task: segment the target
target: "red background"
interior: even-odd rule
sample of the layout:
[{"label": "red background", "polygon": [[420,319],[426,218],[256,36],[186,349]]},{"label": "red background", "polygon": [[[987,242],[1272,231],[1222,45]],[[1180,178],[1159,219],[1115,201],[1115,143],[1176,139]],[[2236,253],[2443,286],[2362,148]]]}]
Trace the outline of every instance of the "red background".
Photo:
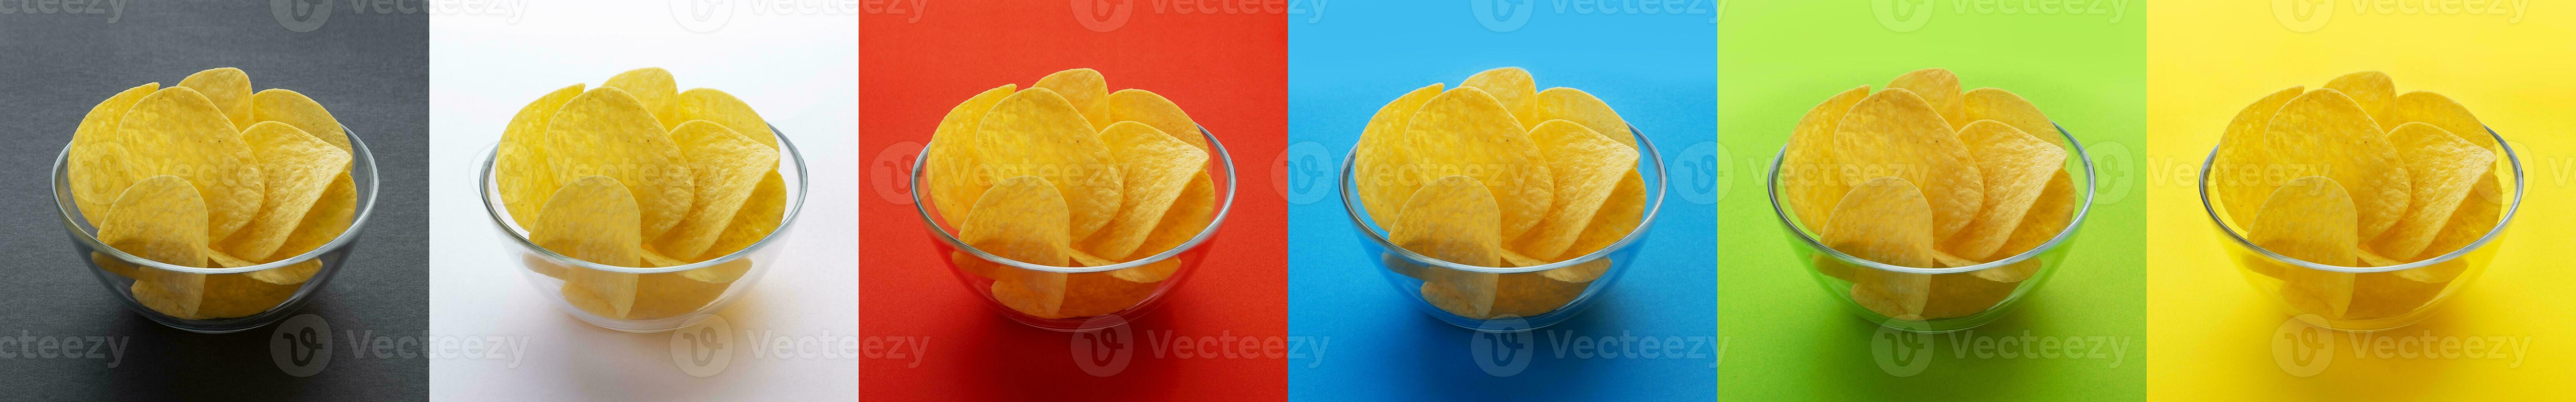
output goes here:
[{"label": "red background", "polygon": [[1130,325],[1140,349],[1152,335],[1286,337],[1285,203],[1268,168],[1286,149],[1286,16],[1267,10],[1156,10],[1156,1],[1133,1],[1125,22],[1101,33],[1085,27],[1070,4],[1090,1],[930,2],[928,10],[867,9],[860,20],[860,157],[868,157],[861,198],[860,331],[864,343],[926,338],[928,350],[920,356],[862,358],[860,388],[862,400],[1285,400],[1287,363],[1282,358],[1157,358],[1151,349],[1136,350],[1129,368],[1113,376],[1095,377],[1083,372],[1072,357],[1072,335],[1021,326],[997,315],[946,270],[907,194],[910,163],[943,115],[956,104],[984,90],[1009,82],[1025,88],[1045,74],[1069,68],[1095,68],[1106,76],[1109,89],[1143,88],[1171,99],[1225,142],[1238,168],[1237,199],[1205,263],[1151,313]]}]

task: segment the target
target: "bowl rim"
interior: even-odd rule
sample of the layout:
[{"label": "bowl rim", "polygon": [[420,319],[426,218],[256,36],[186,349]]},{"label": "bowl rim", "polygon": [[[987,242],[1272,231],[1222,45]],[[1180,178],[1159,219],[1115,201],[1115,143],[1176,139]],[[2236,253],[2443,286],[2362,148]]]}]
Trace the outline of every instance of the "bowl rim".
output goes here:
[{"label": "bowl rim", "polygon": [[2467,255],[2496,240],[2512,221],[2521,205],[2526,184],[2525,172],[2514,147],[2491,128],[2481,125],[2489,137],[2494,140],[2512,171],[2513,184],[2511,201],[2504,209],[2497,222],[2478,239],[2458,249],[2427,259],[2382,267],[2360,267],[2320,264],[2282,255],[2254,244],[2233,224],[2220,216],[2210,189],[2213,185],[2210,172],[2215,163],[2219,148],[2215,145],[2202,164],[2195,185],[2206,217],[2235,244],[2273,261],[2287,263],[2304,268],[2345,273],[2368,273],[2400,271],[2445,263]]},{"label": "bowl rim", "polygon": [[[353,181],[363,180],[365,184],[361,198],[364,202],[357,206],[357,211],[341,235],[311,250],[285,259],[242,267],[224,268],[187,267],[143,258],[104,244],[96,238],[96,234],[80,227],[86,220],[76,210],[76,206],[63,204],[64,196],[56,197],[60,222],[76,241],[98,253],[111,256],[128,264],[184,273],[207,274],[234,274],[262,271],[295,265],[321,257],[329,252],[345,248],[357,238],[372,216],[381,184],[380,177],[371,149],[355,130],[343,125],[342,130],[349,141],[352,167],[348,171]],[[67,142],[53,165],[53,173],[50,179],[52,189],[59,195],[67,195],[68,158],[74,144]],[[362,178],[354,174],[361,166],[366,173]]]},{"label": "bowl rim", "polygon": [[1377,227],[1353,188],[1357,186],[1356,145],[1345,153],[1337,186],[1347,219],[1371,241],[1381,248],[1419,264],[1434,267],[1481,273],[1516,273],[1541,272],[1585,264],[1625,249],[1645,236],[1658,216],[1669,187],[1669,179],[1659,148],[1633,124],[1629,124],[1628,132],[1637,142],[1640,154],[1639,168],[1651,167],[1655,177],[1651,200],[1637,226],[1616,242],[1585,254],[1561,261],[1523,267],[1488,267],[1457,263],[1421,254],[1394,244],[1388,238],[1387,230]]},{"label": "bowl rim", "polygon": [[1196,127],[1208,144],[1211,158],[1222,166],[1225,179],[1224,196],[1207,226],[1190,239],[1162,252],[1143,258],[1106,265],[1086,267],[1053,266],[1023,262],[995,255],[967,244],[956,238],[952,230],[942,224],[923,195],[923,184],[928,174],[929,146],[938,140],[923,144],[922,150],[916,153],[907,185],[912,205],[922,222],[935,238],[956,249],[990,262],[1023,269],[1060,273],[1080,273],[1112,271],[1157,263],[1196,249],[1211,238],[1229,217],[1239,186],[1235,164],[1223,142],[1202,125]]},{"label": "bowl rim", "polygon": [[555,263],[567,265],[571,268],[584,268],[604,271],[641,274],[679,272],[720,265],[740,259],[766,247],[784,237],[794,225],[806,200],[810,176],[804,159],[792,140],[774,125],[769,125],[771,133],[778,142],[784,161],[791,161],[796,175],[795,190],[778,227],[762,239],[731,253],[703,261],[667,267],[625,267],[596,263],[564,255],[535,244],[527,238],[526,232],[508,217],[505,205],[496,204],[493,192],[498,188],[494,179],[494,168],[500,146],[507,141],[497,141],[484,152],[476,182],[477,194],[489,218],[513,242]]},{"label": "bowl rim", "polygon": [[2079,205],[2066,227],[2048,241],[2030,249],[2008,257],[1968,266],[1945,268],[1923,268],[1892,265],[1853,256],[1822,244],[1818,234],[1812,234],[1795,223],[1793,213],[1786,208],[1780,197],[1780,173],[1789,144],[1785,143],[1773,158],[1766,180],[1766,193],[1778,222],[1796,238],[1816,250],[1849,264],[1892,272],[1922,274],[1945,274],[1980,271],[2014,265],[2053,250],[2069,240],[2087,220],[2099,188],[2098,172],[2093,159],[2082,142],[2076,138],[2064,127],[2052,121],[2052,125],[2081,164],[2085,185]]}]

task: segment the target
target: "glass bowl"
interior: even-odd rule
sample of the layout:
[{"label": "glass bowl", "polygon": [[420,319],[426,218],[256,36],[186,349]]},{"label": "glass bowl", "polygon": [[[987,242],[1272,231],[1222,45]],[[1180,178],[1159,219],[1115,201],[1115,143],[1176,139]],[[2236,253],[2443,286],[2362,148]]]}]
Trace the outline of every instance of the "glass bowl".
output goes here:
[{"label": "glass bowl", "polygon": [[[2510,182],[2499,182],[2499,194],[2470,194],[2472,203],[2482,196],[2502,205],[2497,223],[2478,239],[2448,253],[2420,261],[2383,267],[2353,267],[2319,264],[2280,255],[2249,242],[2242,229],[2222,217],[2222,207],[2210,194],[2215,183],[2210,173],[2215,164],[2215,147],[2202,167],[2198,190],[2206,215],[2229,241],[2228,253],[2242,276],[2283,311],[2316,326],[2351,332],[2370,332],[2399,328],[2429,317],[2447,298],[2474,281],[2482,273],[2498,248],[2488,246],[2501,236],[2519,208],[2525,179],[2520,161],[2511,144],[2489,129],[2487,133],[2503,152],[2502,159],[2512,174]],[[2336,312],[2332,300],[2343,299],[2345,312]]]},{"label": "glass bowl", "polygon": [[[1476,331],[1502,333],[1527,331],[1550,326],[1578,315],[1612,288],[1632,265],[1658,214],[1667,189],[1664,163],[1654,143],[1632,126],[1629,131],[1639,148],[1642,170],[1638,173],[1650,192],[1638,225],[1623,238],[1602,249],[1564,261],[1525,267],[1485,267],[1449,262],[1394,245],[1386,228],[1378,227],[1358,196],[1359,173],[1351,156],[1344,157],[1339,186],[1346,211],[1366,254],[1376,256],[1374,263],[1381,276],[1417,310],[1443,322]],[[1442,308],[1426,296],[1429,281],[1494,275],[1498,294],[1491,315],[1484,317],[1465,316]],[[1598,277],[1588,282],[1566,282],[1545,277],[1546,271],[1597,265],[1608,265]]]},{"label": "glass bowl", "polygon": [[[1054,331],[1075,332],[1111,328],[1144,316],[1160,304],[1161,300],[1201,265],[1213,238],[1229,215],[1237,188],[1235,165],[1222,142],[1202,126],[1199,131],[1211,150],[1210,163],[1222,168],[1221,172],[1209,172],[1214,185],[1222,188],[1215,211],[1206,227],[1190,239],[1169,250],[1133,261],[1094,267],[1068,267],[1033,264],[1004,258],[970,246],[954,236],[955,230],[942,220],[936,206],[923,193],[928,177],[929,152],[921,152],[913,163],[910,189],[912,202],[933,240],[934,251],[966,288],[980,297],[998,314],[1025,325]],[[1014,270],[1043,275],[1066,275],[1066,295],[1085,294],[1095,296],[1077,307],[1068,300],[1065,310],[1054,316],[1035,315],[1010,307],[994,296],[995,279],[976,271]],[[1177,264],[1172,274],[1158,282],[1138,283],[1115,278],[1110,271],[1158,264]]]},{"label": "glass bowl", "polygon": [[[2080,198],[2067,227],[2055,237],[2030,250],[2009,257],[1970,266],[1939,269],[1896,266],[1858,258],[1821,244],[1821,234],[1806,230],[1781,197],[1787,183],[1781,175],[1787,145],[1773,160],[1766,189],[1775,213],[1787,233],[1800,268],[1811,274],[1827,295],[1861,319],[1890,328],[1917,333],[1944,333],[1975,328],[2000,318],[2056,271],[2071,248],[2064,244],[2078,232],[2089,212],[2097,185],[2093,161],[2080,142],[2061,126],[2055,128],[2074,156],[2067,161],[2067,173],[2081,176]],[[1923,313],[1890,315],[1874,310],[1855,295],[1856,281],[1873,281],[1884,283],[1915,282],[1927,294]]]},{"label": "glass bowl", "polygon": [[[613,330],[642,333],[668,331],[697,323],[747,293],[780,257],[785,247],[778,245],[792,230],[806,198],[807,176],[805,161],[791,140],[775,127],[770,127],[782,153],[779,175],[785,183],[785,207],[779,226],[766,237],[728,255],[700,262],[668,267],[623,267],[594,263],[562,255],[534,244],[509,214],[492,168],[501,144],[491,146],[480,166],[477,187],[492,223],[502,236],[510,239],[511,250],[519,256],[519,269],[525,278],[558,309],[585,322]],[[638,275],[637,296],[629,312],[620,317],[607,306],[591,303],[578,303],[568,297],[563,276],[569,274],[592,275]],[[738,270],[743,273],[728,282],[707,282],[687,277],[694,270]],[[577,286],[572,289],[586,301],[600,300]]]},{"label": "glass bowl", "polygon": [[[80,215],[67,174],[70,149],[68,143],[53,165],[52,186],[64,229],[91,273],[130,310],[165,326],[200,333],[228,333],[261,327],[292,315],[340,270],[372,214],[378,183],[375,163],[365,142],[355,131],[342,127],[349,140],[351,160],[349,176],[355,189],[356,209],[348,228],[338,237],[310,251],[278,261],[238,268],[201,268],[172,265],[139,257],[105,245],[95,237],[97,228]],[[135,298],[132,288],[136,279],[116,271],[152,270],[149,275],[205,275],[206,293],[231,295],[218,314],[233,317],[177,316],[152,309]],[[251,273],[304,265],[320,265],[306,281],[292,285],[273,285],[250,278]]]}]

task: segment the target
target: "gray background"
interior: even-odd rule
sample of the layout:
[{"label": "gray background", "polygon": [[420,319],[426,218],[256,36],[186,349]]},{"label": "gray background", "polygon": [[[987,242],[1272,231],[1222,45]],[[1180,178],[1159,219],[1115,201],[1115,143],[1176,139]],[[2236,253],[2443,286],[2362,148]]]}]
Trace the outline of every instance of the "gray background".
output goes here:
[{"label": "gray background", "polygon": [[[0,337],[125,337],[127,352],[113,369],[105,359],[0,357],[0,400],[200,400],[205,399],[426,400],[427,360],[420,342],[428,337],[426,207],[428,17],[415,1],[402,2],[415,10],[354,9],[348,1],[335,1],[317,30],[292,32],[266,1],[195,2],[127,0],[121,14],[73,14],[66,10],[0,10]],[[51,164],[90,106],[124,89],[153,81],[172,86],[191,72],[228,65],[248,71],[254,89],[288,88],[314,98],[372,146],[382,184],[371,219],[343,271],[302,309],[327,321],[334,349],[325,369],[312,377],[292,377],[270,362],[267,340],[278,325],[221,335],[197,334],[163,327],[127,310],[83,266],[60,225],[48,181]],[[408,341],[386,359],[349,343],[352,335]],[[35,3],[10,1],[0,7],[16,8]]]}]

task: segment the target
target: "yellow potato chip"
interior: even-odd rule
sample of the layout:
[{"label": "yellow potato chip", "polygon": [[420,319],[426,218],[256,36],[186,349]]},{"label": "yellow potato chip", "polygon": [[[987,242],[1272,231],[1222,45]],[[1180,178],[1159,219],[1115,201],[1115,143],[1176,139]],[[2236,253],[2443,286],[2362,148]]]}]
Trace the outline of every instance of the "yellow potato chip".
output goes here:
[{"label": "yellow potato chip", "polygon": [[2371,248],[2383,255],[2402,256],[2417,256],[2421,254],[2464,201],[2481,177],[2489,176],[2498,155],[2430,124],[2408,123],[2396,127],[2387,134],[2391,143],[2400,153],[2411,181],[2412,195],[2408,211],[2389,230],[2370,242]]},{"label": "yellow potato chip", "polygon": [[[179,176],[159,175],[139,181],[119,195],[112,204],[110,211],[98,227],[98,239],[105,245],[145,259],[187,267],[206,267],[209,241],[205,236],[206,208],[195,187]],[[206,275],[137,267],[129,272],[136,280],[130,289],[137,301],[159,312],[184,318],[195,317],[201,305],[200,300]]]},{"label": "yellow potato chip", "polygon": [[2403,278],[2398,271],[2354,274],[2354,284],[2348,307],[2342,318],[2348,320],[2371,320],[2393,318],[2420,310],[2441,293],[2445,286],[2440,283],[2426,283]]},{"label": "yellow potato chip", "polygon": [[[1839,124],[1852,107],[1871,94],[1869,86],[1863,85],[1834,95],[1810,109],[1799,121],[1785,147],[1779,167],[1779,175],[1789,193],[1789,206],[1801,226],[1811,231],[1818,230],[1829,220],[1832,209],[1861,177],[1846,175],[1843,168],[1853,166],[1837,163],[1833,156],[1835,136]],[[1852,174],[1860,173],[1855,169]]]},{"label": "yellow potato chip", "polygon": [[780,156],[778,151],[724,126],[704,120],[690,120],[671,130],[668,135],[686,156],[696,189],[692,207],[685,219],[654,243],[656,249],[673,256],[698,256],[706,253],[748,200],[761,180],[778,169]]},{"label": "yellow potato chip", "polygon": [[1447,176],[1428,182],[1405,203],[1394,226],[1390,228],[1389,241],[1398,246],[1432,258],[1470,266],[1496,267],[1501,265],[1501,239],[1498,226],[1502,215],[1493,193],[1475,178],[1466,176]]},{"label": "yellow potato chip", "polygon": [[2395,122],[2382,124],[2392,127],[2396,124],[2419,122],[2433,125],[2462,139],[2500,154],[2500,148],[2485,126],[2463,106],[2440,94],[2422,91],[2416,91],[2398,95],[2394,104]]},{"label": "yellow potato chip", "polygon": [[1933,108],[1948,126],[1954,129],[1963,126],[1969,122],[1966,116],[1961,85],[1953,72],[1940,68],[1927,68],[1909,72],[1897,77],[1887,85],[1887,89],[1906,89],[1918,96]]},{"label": "yellow potato chip", "polygon": [[237,68],[224,67],[199,71],[184,78],[175,86],[192,88],[206,97],[220,110],[232,127],[245,127],[252,123],[252,92],[250,81],[245,72]]},{"label": "yellow potato chip", "polygon": [[1607,199],[1601,203],[1601,209],[1592,215],[1592,220],[1563,253],[1550,260],[1559,261],[1580,257],[1607,248],[1628,237],[1642,220],[1646,204],[1646,194],[1640,173],[1631,171],[1616,185]]},{"label": "yellow potato chip", "polygon": [[[2499,179],[2493,173],[2479,177],[2469,194],[2451,215],[2449,220],[2431,242],[2423,251],[2409,260],[2413,261],[2433,258],[2462,249],[2478,241],[2497,229],[2507,195],[2503,194]],[[2438,281],[2447,281],[2446,276]]]},{"label": "yellow potato chip", "polygon": [[1909,181],[1892,175],[1872,179],[1857,186],[1835,208],[1834,219],[1825,224],[1820,234],[1822,243],[1827,247],[1858,258],[1901,267],[1935,267],[1935,238],[1931,222],[1933,210],[1923,193]]},{"label": "yellow potato chip", "polygon": [[1923,320],[1963,317],[1983,312],[1994,307],[2009,296],[2017,287],[2017,282],[1992,281],[1973,274],[1947,274],[1927,275],[1929,287],[1924,308],[1920,314]]},{"label": "yellow potato chip", "polygon": [[[1046,179],[1035,176],[1016,176],[1000,180],[977,201],[972,213],[958,227],[958,240],[970,247],[1007,259],[1044,266],[1066,266],[1071,252],[1067,225],[1070,215],[1065,197]],[[1059,318],[1065,292],[1066,274],[999,266],[993,273],[992,297],[1006,306],[1033,316]]]},{"label": "yellow potato chip", "polygon": [[1606,103],[1586,92],[1573,88],[1555,87],[1538,92],[1532,102],[1533,117],[1524,121],[1543,122],[1549,120],[1561,119],[1580,124],[1633,149],[1638,148],[1634,136],[1627,123]]},{"label": "yellow potato chip", "polygon": [[565,182],[587,176],[608,176],[631,191],[641,212],[643,236],[647,239],[659,238],[686,217],[693,205],[695,188],[694,177],[684,156],[661,125],[655,122],[645,105],[617,87],[602,87],[590,90],[569,100],[553,117],[546,132],[548,163],[552,168],[554,177]]},{"label": "yellow potato chip", "polygon": [[2270,122],[2279,111],[2292,100],[2306,93],[2305,88],[2293,86],[2268,95],[2247,106],[2232,118],[2222,135],[2211,170],[2212,180],[2228,219],[2240,226],[2250,224],[2255,213],[2277,186],[2291,178],[2314,174],[2312,166],[2288,166],[2269,155],[2267,132]]},{"label": "yellow potato chip", "polygon": [[1490,95],[1523,127],[1533,126],[1542,121],[1537,119],[1537,113],[1533,110],[1531,100],[1537,98],[1534,79],[1527,70],[1517,67],[1500,67],[1479,72],[1468,77],[1460,83],[1459,88],[1475,87]]},{"label": "yellow potato chip", "polygon": [[257,262],[265,263],[291,258],[320,248],[344,234],[356,215],[356,190],[352,178],[344,172],[333,179],[316,199],[295,229],[287,235],[286,239],[269,258]]},{"label": "yellow potato chip", "polygon": [[[1893,272],[1869,268],[1853,268],[1850,274],[1854,276],[1849,293],[1855,302],[1870,311],[1896,320],[1918,321],[1930,319],[1923,314],[1929,309],[1935,275]],[[1964,277],[1968,275],[1951,275]]]},{"label": "yellow potato chip", "polygon": [[1508,246],[1505,248],[1497,251],[1503,262],[1503,267],[1526,267],[1542,265],[1548,263],[1522,254],[1511,250]]},{"label": "yellow potato chip", "polygon": [[678,98],[677,89],[673,76],[667,70],[656,67],[649,67],[625,71],[611,77],[601,84],[601,88],[619,88],[637,100],[649,112],[649,116],[662,127],[672,127],[680,123],[676,99]]},{"label": "yellow potato chip", "polygon": [[679,272],[684,277],[706,283],[728,283],[743,277],[752,266],[752,260],[747,258],[737,259],[711,266]]},{"label": "yellow potato chip", "polygon": [[1351,156],[1357,189],[1365,210],[1380,229],[1390,228],[1401,206],[1423,183],[1421,173],[1405,130],[1410,120],[1430,99],[1443,93],[1443,84],[1436,83],[1408,92],[1378,109],[1364,128],[1360,139],[1354,146]]},{"label": "yellow potato chip", "polygon": [[1093,267],[1111,265],[1118,262],[1084,253],[1078,249],[1067,250],[1068,259],[1073,263],[1071,266],[1086,267]]},{"label": "yellow potato chip", "polygon": [[987,114],[978,126],[977,147],[982,162],[995,167],[994,177],[1039,176],[1059,189],[1069,208],[1072,238],[1086,238],[1110,222],[1122,205],[1124,176],[1116,167],[1118,161],[1069,101],[1051,90],[1033,88],[1008,95]]},{"label": "yellow potato chip", "polygon": [[[585,176],[570,181],[557,191],[541,211],[529,234],[530,241],[546,249],[568,257],[599,264],[621,267],[640,267],[644,265],[638,202],[622,183],[609,176]],[[637,283],[636,274],[571,267],[564,276],[568,287],[579,287],[608,302],[608,317],[622,317],[631,310]]]},{"label": "yellow potato chip", "polygon": [[246,277],[262,282],[279,285],[296,285],[307,281],[317,273],[321,267],[321,259],[312,259],[285,266],[259,271],[244,273]]},{"label": "yellow potato chip", "polygon": [[2248,230],[2247,240],[2264,249],[2287,257],[2324,265],[2341,266],[2355,266],[2360,252],[2354,216],[2357,212],[2352,195],[2333,179],[2323,176],[2307,176],[2294,179],[2280,187],[2262,206]]},{"label": "yellow potato chip", "polygon": [[2397,95],[2390,77],[2379,71],[2364,71],[2343,75],[2329,81],[2320,88],[2337,90],[2348,96],[2363,109],[2374,123],[2383,128],[2395,127],[2398,123],[2395,116],[2395,99]]},{"label": "yellow potato chip", "polygon": [[1481,89],[1464,86],[1444,92],[1428,101],[1408,124],[1405,134],[1420,171],[1418,178],[1429,179],[1458,175],[1473,177],[1491,189],[1492,197],[1500,202],[1502,239],[1517,238],[1537,225],[1551,208],[1556,184],[1544,156],[1522,126],[1514,121],[1501,103]]},{"label": "yellow potato chip", "polygon": [[343,127],[329,111],[317,102],[302,94],[291,90],[272,88],[254,93],[250,96],[252,107],[252,122],[276,121],[290,125],[345,152],[351,151],[349,141]]},{"label": "yellow potato chip", "polygon": [[1180,268],[1181,260],[1177,257],[1170,259],[1165,259],[1140,266],[1116,270],[1108,272],[1112,277],[1131,282],[1140,283],[1153,283],[1162,281],[1167,279]]},{"label": "yellow potato chip", "polygon": [[2049,180],[2063,172],[2067,154],[2065,150],[2004,123],[1991,120],[1979,120],[1962,127],[1958,138],[1968,146],[1983,176],[1983,207],[1965,228],[1942,242],[1940,249],[1957,256],[1976,261],[1991,261],[1997,259],[1995,255],[2014,233],[2042,195]]},{"label": "yellow potato chip", "polygon": [[1510,316],[1531,317],[1552,312],[1570,303],[1581,295],[1589,285],[1583,282],[1553,280],[1541,273],[1498,274],[1491,310],[1488,319]]},{"label": "yellow potato chip", "polygon": [[1055,72],[1041,78],[1032,85],[1031,89],[1049,89],[1064,99],[1080,114],[1091,129],[1104,127],[1111,123],[1105,100],[1109,95],[1105,82],[1105,77],[1097,71],[1089,68],[1078,68]]},{"label": "yellow potato chip", "polygon": [[124,160],[122,145],[113,144],[120,123],[127,112],[144,97],[160,89],[159,83],[150,83],[125,90],[97,104],[83,118],[75,131],[66,173],[72,186],[72,192],[84,219],[94,225],[102,219],[116,196],[123,191],[123,187],[110,188],[111,183],[131,183],[133,179],[124,178],[126,173],[121,167],[111,166]]},{"label": "yellow potato chip", "polygon": [[1540,272],[1544,277],[1555,280],[1572,283],[1583,283],[1592,281],[1597,279],[1605,273],[1611,265],[1612,259],[1605,257],[1570,266]]},{"label": "yellow potato chip", "polygon": [[643,248],[640,252],[639,256],[643,262],[640,267],[650,268],[667,267],[673,267],[687,264],[689,262],[666,256],[648,246]]},{"label": "yellow potato chip", "polygon": [[691,313],[721,297],[728,286],[720,282],[710,282],[693,279],[686,276],[686,272],[676,273],[640,274],[631,310],[624,318],[635,320],[646,320],[676,317]]},{"label": "yellow potato chip", "polygon": [[1119,279],[1108,273],[1092,272],[1088,273],[1067,274],[1065,295],[1058,314],[1067,317],[1086,317],[1112,314],[1141,304],[1158,286],[1151,283],[1143,283]]},{"label": "yellow potato chip", "polygon": [[2021,223],[1988,260],[1999,260],[2030,251],[2059,236],[2073,223],[2074,213],[2083,203],[2077,188],[2073,187],[2070,176],[2065,171],[2058,171],[2046,184],[2028,211],[2023,216]]},{"label": "yellow potato chip", "polygon": [[[206,97],[187,87],[169,87],[140,99],[120,123],[113,141],[123,148],[126,159],[101,168],[124,169],[124,178],[141,179],[158,175],[178,175],[195,185],[203,198],[210,220],[208,226],[210,238],[224,238],[248,223],[262,204],[264,181],[256,158],[235,129]],[[96,184],[110,188],[125,188],[129,183],[108,182]]]},{"label": "yellow potato chip", "polygon": [[751,107],[731,94],[711,88],[694,88],[678,94],[673,107],[677,116],[673,119],[684,123],[690,120],[706,120],[726,127],[774,150],[779,148],[775,132]]},{"label": "yellow potato chip", "polygon": [[249,260],[268,260],[300,225],[312,207],[333,181],[349,170],[351,155],[286,123],[269,121],[255,124],[240,134],[260,162],[267,191],[262,208],[248,225],[216,244],[218,250]]},{"label": "yellow potato chip", "polygon": [[260,280],[250,274],[232,275],[207,275],[204,279],[204,288],[199,308],[196,313],[199,319],[211,319],[241,317],[255,315],[281,305],[300,288],[292,284],[278,284]]},{"label": "yellow potato chip", "polygon": [[1176,139],[1196,147],[1205,153],[1210,150],[1199,126],[1176,104],[1160,95],[1146,90],[1130,88],[1110,93],[1105,100],[1109,122],[1134,121],[1151,126]]},{"label": "yellow potato chip", "polygon": [[1207,169],[1209,154],[1145,124],[1132,121],[1122,121],[1110,125],[1099,133],[1100,140],[1117,156],[1125,187],[1122,191],[1121,208],[1108,224],[1078,245],[1080,250],[1093,255],[1115,258],[1134,254],[1193,180]]},{"label": "yellow potato chip", "polygon": [[1425,279],[1419,290],[1425,301],[1447,312],[1471,319],[1488,319],[1494,315],[1499,289],[1500,274],[1433,269],[1424,273],[1434,278]]},{"label": "yellow potato chip", "polygon": [[2374,238],[2395,224],[2410,202],[2411,182],[2403,162],[2387,139],[2387,134],[2368,119],[2361,107],[2337,90],[2321,89],[2307,92],[2282,107],[2269,124],[2265,137],[2269,156],[2273,161],[2295,169],[2312,172],[2301,175],[2323,175],[2347,190],[2356,204],[2359,234],[2364,239]]},{"label": "yellow potato chip", "polygon": [[[1176,248],[1202,233],[1212,221],[1218,206],[1213,181],[1203,170],[1197,174],[1167,210],[1153,230],[1133,253],[1124,259],[1131,260],[1147,258]],[[1153,264],[1112,271],[1113,276],[1136,282],[1156,282],[1166,279],[1179,267],[1174,259]]]},{"label": "yellow potato chip", "polygon": [[932,200],[944,220],[951,223],[961,222],[984,191],[990,187],[993,173],[983,162],[976,147],[978,127],[987,113],[1004,98],[1016,92],[1016,87],[1010,83],[982,92],[953,107],[940,121],[934,132],[932,142],[926,146],[925,176]]},{"label": "yellow potato chip", "polygon": [[712,259],[738,252],[769,237],[783,222],[787,200],[782,176],[773,170],[761,179],[733,219],[704,254],[695,259],[700,261]]},{"label": "yellow potato chip", "polygon": [[506,125],[492,168],[497,187],[515,224],[524,229],[532,226],[539,210],[561,184],[562,179],[553,170],[553,162],[546,148],[547,132],[554,115],[569,101],[585,92],[584,84],[574,84],[548,93],[522,107]]},{"label": "yellow potato chip", "polygon": [[2027,100],[2007,90],[1989,87],[1970,90],[1963,95],[1964,119],[1972,123],[1977,120],[1994,120],[2011,126],[2056,146],[2063,147],[2067,145],[2067,141],[2052,121]]},{"label": "yellow potato chip", "polygon": [[[1935,238],[1946,238],[1964,228],[1982,207],[1984,187],[1982,173],[1969,151],[1949,125],[1944,125],[1932,105],[1903,88],[1891,88],[1871,95],[1858,102],[1836,127],[1833,156],[1849,177],[1893,176],[1901,178],[1919,189],[1930,204]],[[1849,175],[1854,169],[1861,175]]]},{"label": "yellow potato chip", "polygon": [[1564,120],[1548,120],[1531,129],[1527,135],[1542,150],[1556,186],[1553,193],[1552,209],[1537,226],[1510,244],[1510,249],[1524,255],[1545,258],[1564,254],[1590,223],[1624,177],[1635,171],[1639,157],[1637,150],[1575,122]]}]

